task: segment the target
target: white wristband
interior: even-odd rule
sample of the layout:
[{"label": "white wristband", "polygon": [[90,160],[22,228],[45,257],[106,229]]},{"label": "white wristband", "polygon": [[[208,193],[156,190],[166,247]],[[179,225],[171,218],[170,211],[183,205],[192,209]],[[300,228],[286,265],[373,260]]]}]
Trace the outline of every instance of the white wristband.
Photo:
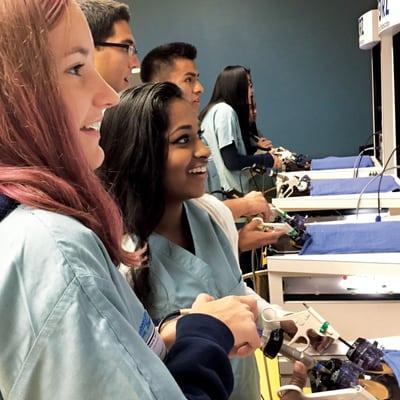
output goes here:
[{"label": "white wristband", "polygon": [[281,398],[285,395],[287,391],[295,391],[301,394],[302,394],[302,389],[296,385],[283,385],[285,386],[281,386],[277,391],[277,394],[279,398]]}]

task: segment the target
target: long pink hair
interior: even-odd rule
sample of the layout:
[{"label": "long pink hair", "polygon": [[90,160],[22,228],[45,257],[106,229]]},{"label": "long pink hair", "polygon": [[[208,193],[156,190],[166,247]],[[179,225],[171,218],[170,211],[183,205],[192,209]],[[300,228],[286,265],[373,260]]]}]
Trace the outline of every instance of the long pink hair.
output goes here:
[{"label": "long pink hair", "polygon": [[89,166],[84,156],[76,137],[70,129],[55,77],[55,65],[48,45],[47,34],[60,20],[71,4],[71,0],[0,0],[0,184],[0,192],[23,204],[75,217],[98,235],[106,247],[114,263],[123,262],[132,266],[139,260],[134,255],[123,251],[121,247],[122,233],[122,222],[119,210],[112,199],[103,188],[101,183]]}]

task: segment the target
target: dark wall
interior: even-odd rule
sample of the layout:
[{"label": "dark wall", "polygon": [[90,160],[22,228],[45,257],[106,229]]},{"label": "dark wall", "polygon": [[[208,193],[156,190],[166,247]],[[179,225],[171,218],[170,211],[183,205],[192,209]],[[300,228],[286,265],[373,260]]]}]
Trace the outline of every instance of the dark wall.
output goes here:
[{"label": "dark wall", "polygon": [[274,144],[316,157],[331,155],[349,155],[357,153],[358,145],[364,143],[372,129],[370,53],[359,50],[357,18],[365,12],[376,7],[377,0],[152,0],[130,0],[134,32],[141,56],[145,55],[150,49],[162,43],[173,41],[186,41],[198,46],[198,65],[205,91],[202,106],[208,101],[217,75],[224,66],[232,64],[242,64],[251,67],[258,109],[258,125],[264,135],[272,139]]}]

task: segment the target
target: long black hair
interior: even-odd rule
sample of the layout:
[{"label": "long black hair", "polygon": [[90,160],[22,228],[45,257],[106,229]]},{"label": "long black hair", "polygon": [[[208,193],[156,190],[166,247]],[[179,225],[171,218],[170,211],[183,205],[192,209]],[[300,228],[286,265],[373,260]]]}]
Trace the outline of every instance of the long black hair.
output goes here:
[{"label": "long black hair", "polygon": [[244,140],[249,130],[249,113],[248,94],[250,69],[237,65],[235,66],[227,66],[218,76],[216,80],[211,98],[207,105],[202,111],[199,118],[202,121],[209,110],[217,103],[224,102],[231,106],[238,116],[241,132]]},{"label": "long black hair", "polygon": [[[168,153],[168,143],[165,135],[169,126],[169,105],[172,100],[183,98],[180,89],[172,83],[158,83],[154,84],[144,84],[127,90],[122,93],[120,103],[116,106],[107,110],[104,115],[101,127],[101,139],[100,144],[105,153],[105,160],[99,172],[106,186],[114,196],[121,209],[126,233],[135,235],[138,240],[138,245],[143,246],[159,223],[165,210],[164,178]],[[134,273],[135,291],[138,296],[145,304],[149,298],[148,268],[143,268],[138,274]]]}]

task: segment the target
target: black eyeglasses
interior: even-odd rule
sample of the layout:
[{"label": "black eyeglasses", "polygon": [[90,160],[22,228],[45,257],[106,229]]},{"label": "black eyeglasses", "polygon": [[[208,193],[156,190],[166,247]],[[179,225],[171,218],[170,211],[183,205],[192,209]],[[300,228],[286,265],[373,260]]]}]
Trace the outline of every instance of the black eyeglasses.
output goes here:
[{"label": "black eyeglasses", "polygon": [[138,53],[138,51],[135,45],[136,44],[119,43],[103,42],[100,42],[96,43],[96,46],[113,47],[123,48],[128,54],[128,55],[132,57]]}]

